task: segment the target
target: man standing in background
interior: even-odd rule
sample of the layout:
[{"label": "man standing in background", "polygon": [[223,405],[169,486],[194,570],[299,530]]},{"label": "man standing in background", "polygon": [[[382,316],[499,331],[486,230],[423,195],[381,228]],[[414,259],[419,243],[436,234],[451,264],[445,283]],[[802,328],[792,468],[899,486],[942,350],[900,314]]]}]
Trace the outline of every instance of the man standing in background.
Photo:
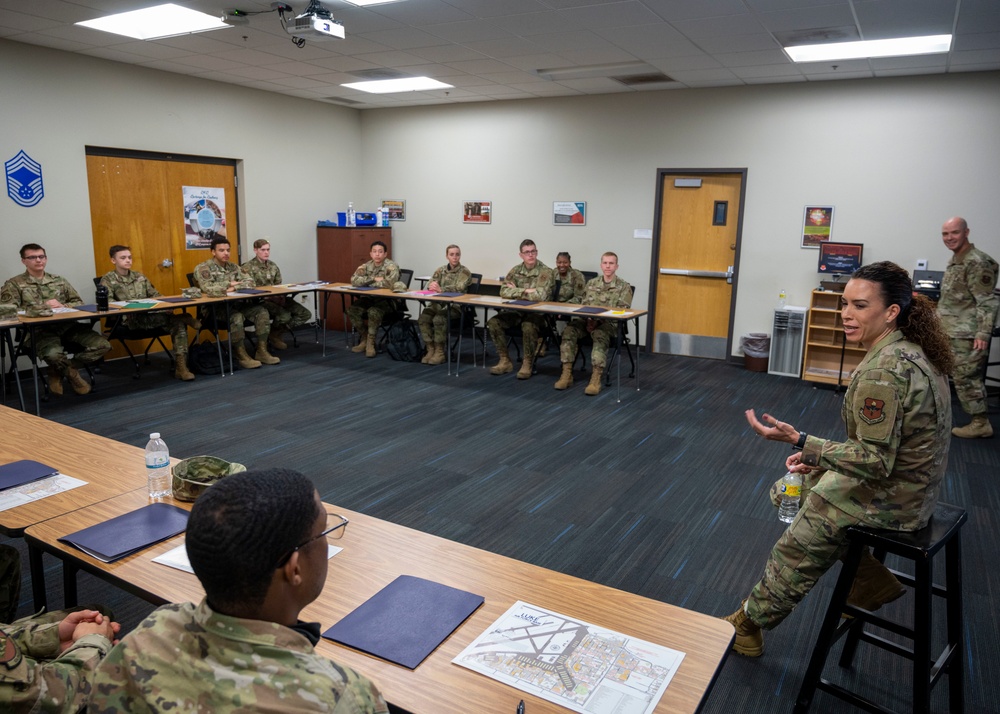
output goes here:
[{"label": "man standing in background", "polygon": [[969,242],[970,231],[964,218],[952,217],[942,225],[942,236],[945,246],[953,252],[942,281],[938,312],[943,325],[951,340],[955,363],[952,378],[962,409],[973,418],[967,426],[952,428],[952,435],[962,438],[988,438],[994,434],[989,420],[983,376],[989,353],[991,334],[997,318],[998,299],[994,292],[998,278],[998,264],[994,259]]}]

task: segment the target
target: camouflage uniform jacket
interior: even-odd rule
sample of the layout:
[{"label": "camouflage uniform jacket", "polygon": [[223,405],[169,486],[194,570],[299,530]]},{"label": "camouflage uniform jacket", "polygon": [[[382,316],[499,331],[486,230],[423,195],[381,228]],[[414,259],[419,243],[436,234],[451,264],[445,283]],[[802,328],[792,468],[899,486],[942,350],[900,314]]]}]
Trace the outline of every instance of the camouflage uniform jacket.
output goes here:
[{"label": "camouflage uniform jacket", "polygon": [[254,258],[241,265],[242,270],[252,278],[256,286],[265,286],[278,285],[283,282],[280,269],[273,261],[269,260],[265,262],[260,260],[255,256]]},{"label": "camouflage uniform jacket", "polygon": [[44,622],[44,615],[41,620],[29,617],[8,625],[0,625],[0,711],[12,714],[23,712],[58,712],[69,714],[79,711],[86,703],[94,670],[113,645],[107,638],[96,633],[82,637],[60,654],[59,647],[58,622]]},{"label": "camouflage uniform jacket", "polygon": [[41,278],[33,278],[26,271],[7,280],[0,291],[0,303],[8,303],[17,305],[20,310],[33,305],[40,305],[53,298],[57,300],[63,305],[69,307],[80,305],[85,303],[70,283],[64,278],[45,272]]},{"label": "camouflage uniform jacket", "polygon": [[582,299],[582,305],[621,309],[630,307],[633,294],[631,285],[616,275],[610,283],[605,283],[603,274],[587,282]]},{"label": "camouflage uniform jacket", "polygon": [[997,317],[999,299],[994,293],[998,279],[998,264],[994,259],[971,244],[963,256],[953,256],[949,262],[942,281],[940,298],[937,310],[946,331],[951,338],[989,340]]},{"label": "camouflage uniform jacket", "polygon": [[848,441],[840,443],[808,435],[802,454],[802,463],[829,470],[808,475],[805,483],[814,493],[861,522],[872,527],[908,531],[925,526],[938,500],[940,483],[946,470],[951,428],[951,405],[947,377],[938,374],[920,347],[910,342],[898,330],[883,338],[871,348],[853,375],[844,400],[842,413],[847,429]]},{"label": "camouflage uniform jacket", "polygon": [[460,264],[452,271],[449,264],[445,264],[437,269],[433,274],[431,278],[431,282],[437,282],[442,292],[452,292],[465,293],[472,279],[471,270]]},{"label": "camouflage uniform jacket", "polygon": [[580,304],[585,290],[586,281],[582,273],[578,270],[570,268],[569,272],[564,280],[557,271],[554,275],[554,280],[561,280],[560,285],[559,293],[553,297],[554,301],[566,303]]},{"label": "camouflage uniform jacket", "polygon": [[[400,274],[398,266],[391,260],[386,257],[381,266],[376,266],[375,262],[370,260],[359,266],[352,276],[351,285],[357,287],[373,286],[391,290],[394,284],[400,280]],[[380,277],[384,280],[379,285],[375,285],[375,280]]]},{"label": "camouflage uniform jacket", "polygon": [[122,276],[113,270],[101,277],[101,284],[108,288],[113,300],[124,301],[158,297],[161,295],[143,274],[135,271],[129,271],[128,275]]},{"label": "camouflage uniform jacket", "polygon": [[[552,269],[544,265],[541,261],[538,261],[532,270],[527,269],[523,262],[516,265],[508,272],[504,279],[505,283],[509,282],[515,284],[514,289],[505,285],[500,288],[500,297],[507,299],[526,299],[534,301],[547,301],[551,299],[555,281],[555,275]],[[525,295],[524,290],[535,287],[536,293]]]},{"label": "camouflage uniform jacket", "polygon": [[88,711],[93,713],[196,712],[227,714],[238,712],[329,712],[337,714],[381,714],[389,710],[376,686],[356,672],[318,655],[305,635],[277,623],[231,617],[215,613],[204,599],[198,607],[191,603],[169,604],[155,610],[113,649],[98,670]]},{"label": "camouflage uniform jacket", "polygon": [[236,288],[255,288],[253,279],[234,263],[228,262],[224,265],[220,265],[213,257],[197,265],[193,274],[197,285],[206,295],[214,297],[224,296],[230,289],[230,283],[236,281]]}]

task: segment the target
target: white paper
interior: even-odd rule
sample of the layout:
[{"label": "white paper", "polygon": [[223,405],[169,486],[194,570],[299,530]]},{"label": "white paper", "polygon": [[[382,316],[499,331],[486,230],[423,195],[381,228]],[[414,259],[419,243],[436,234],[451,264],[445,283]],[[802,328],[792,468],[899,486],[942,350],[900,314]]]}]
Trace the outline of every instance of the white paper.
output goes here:
[{"label": "white paper", "polygon": [[0,512],[13,508],[85,485],[88,482],[58,473],[48,477],[0,491]]},{"label": "white paper", "polygon": [[596,626],[519,601],[454,659],[454,663],[581,714],[651,714],[683,660],[685,653]]},{"label": "white paper", "polygon": [[[187,554],[185,545],[182,544],[152,559],[152,562],[161,564],[193,574],[195,574],[190,564]],[[335,546],[328,545],[328,559],[340,552],[343,548]]]}]

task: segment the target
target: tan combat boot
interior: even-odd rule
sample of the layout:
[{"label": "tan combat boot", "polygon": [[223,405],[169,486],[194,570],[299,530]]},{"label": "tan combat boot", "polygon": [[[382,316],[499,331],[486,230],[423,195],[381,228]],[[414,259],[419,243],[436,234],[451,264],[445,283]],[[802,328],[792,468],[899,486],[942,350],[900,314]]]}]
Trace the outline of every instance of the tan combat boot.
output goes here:
[{"label": "tan combat boot", "polygon": [[592,369],[592,373],[590,381],[585,390],[585,394],[589,396],[597,395],[601,390],[604,365],[594,365]]},{"label": "tan combat boot", "polygon": [[92,388],[89,382],[82,378],[79,373],[74,367],[70,367],[67,372],[67,378],[73,390],[76,394],[83,395],[89,394]]},{"label": "tan combat boot", "polygon": [[257,361],[262,364],[271,365],[275,365],[280,363],[280,359],[274,356],[269,353],[265,341],[261,340],[258,344],[254,358]]},{"label": "tan combat boot", "polygon": [[374,358],[376,356],[375,337],[375,333],[368,333],[365,345],[365,353],[366,357],[370,358]]},{"label": "tan combat boot", "polygon": [[736,636],[732,649],[739,654],[750,657],[760,657],[763,652],[763,638],[761,628],[752,621],[746,613],[744,609],[746,601],[743,601],[737,611],[722,619],[733,625],[736,631]]},{"label": "tan combat boot", "polygon": [[873,612],[885,605],[905,595],[905,589],[885,565],[878,561],[866,547],[863,554],[850,592],[847,599],[847,604]]},{"label": "tan combat boot", "polygon": [[952,434],[957,437],[962,438],[989,438],[993,436],[993,430],[986,414],[974,415],[971,422],[967,425],[963,427],[956,427],[952,429]]},{"label": "tan combat boot", "polygon": [[62,375],[56,367],[52,365],[48,366],[47,380],[49,391],[54,395],[59,396],[63,395]]},{"label": "tan combat boot", "polygon": [[523,358],[522,365],[516,375],[517,379],[522,380],[528,379],[532,376],[533,354],[530,354],[526,351]]},{"label": "tan combat boot", "polygon": [[236,358],[241,368],[246,369],[253,369],[261,367],[261,363],[249,356],[244,345],[240,344],[235,351]]},{"label": "tan combat boot", "polygon": [[361,325],[361,329],[358,330],[358,344],[351,348],[351,352],[357,353],[366,352],[366,336],[368,333],[368,323],[366,319]]},{"label": "tan combat boot", "polygon": [[510,359],[508,348],[498,348],[500,361],[490,369],[490,373],[494,375],[502,375],[513,371],[513,364]]},{"label": "tan combat boot", "polygon": [[447,360],[443,343],[435,343],[433,347],[433,355],[428,362],[429,365],[438,365],[442,364]]},{"label": "tan combat boot", "polygon": [[435,345],[431,342],[425,341],[425,353],[421,360],[421,364],[429,364],[435,353]]},{"label": "tan combat boot", "polygon": [[191,381],[195,379],[195,375],[188,368],[186,360],[186,354],[179,354],[175,356],[176,362],[174,376],[183,381]]},{"label": "tan combat boot", "polygon": [[281,335],[285,332],[285,328],[283,326],[277,327],[272,326],[268,339],[268,345],[273,348],[279,350],[287,349],[288,345],[281,339]]},{"label": "tan combat boot", "polygon": [[562,365],[562,371],[560,379],[555,384],[555,389],[560,390],[568,389],[573,383],[572,364],[563,362]]}]

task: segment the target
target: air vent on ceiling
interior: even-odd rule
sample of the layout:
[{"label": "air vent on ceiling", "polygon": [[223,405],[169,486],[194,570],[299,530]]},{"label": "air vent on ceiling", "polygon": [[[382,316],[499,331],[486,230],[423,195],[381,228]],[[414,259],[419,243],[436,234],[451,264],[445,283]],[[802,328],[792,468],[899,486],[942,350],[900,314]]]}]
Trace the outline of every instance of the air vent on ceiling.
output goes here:
[{"label": "air vent on ceiling", "polygon": [[408,78],[413,76],[410,74],[387,68],[376,68],[372,69],[358,70],[346,73],[364,80],[384,80]]},{"label": "air vent on ceiling", "polygon": [[364,105],[366,102],[351,99],[342,97],[327,97],[321,99],[323,101],[346,106]]},{"label": "air vent on ceiling", "polygon": [[652,73],[640,74],[621,76],[614,76],[610,78],[629,87],[639,87],[674,82],[672,78],[660,72]]},{"label": "air vent on ceiling", "polygon": [[773,32],[775,39],[784,47],[832,42],[853,41],[861,39],[855,26],[842,26],[838,27],[812,28],[783,32]]}]

